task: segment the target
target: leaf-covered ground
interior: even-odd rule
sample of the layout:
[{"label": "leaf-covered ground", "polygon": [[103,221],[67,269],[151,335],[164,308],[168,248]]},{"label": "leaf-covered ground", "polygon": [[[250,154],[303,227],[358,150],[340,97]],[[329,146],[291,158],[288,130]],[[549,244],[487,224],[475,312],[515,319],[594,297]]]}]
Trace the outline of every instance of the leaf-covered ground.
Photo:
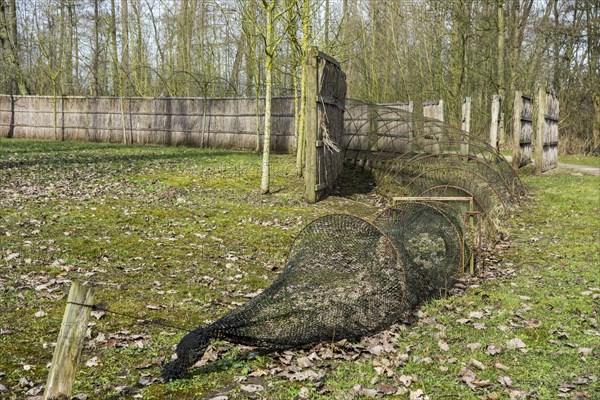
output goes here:
[{"label": "leaf-covered ground", "polygon": [[540,398],[598,398],[600,391],[600,329],[597,322],[600,309],[600,177],[559,173],[523,178],[532,196],[507,219],[508,244],[502,244],[486,258],[484,275],[461,282],[452,296],[429,302],[411,320],[359,342],[338,342],[295,351],[266,353],[221,342],[213,343],[190,378],[165,384],[159,380],[161,362],[169,359],[184,331],[214,320],[269,285],[284,265],[285,255],[296,234],[312,219],[331,212],[344,212],[372,219],[384,205],[360,173],[346,173],[339,193],[316,205],[306,205],[302,199],[302,181],[294,175],[293,156],[274,155],[272,171],[273,195],[261,196],[258,192],[260,177],[260,156],[250,153],[182,148],[138,147],[89,143],[57,143],[0,139],[0,399],[41,397],[71,280],[95,283],[95,302],[103,303],[111,312],[93,312],[74,388],[77,398],[100,399],[139,398],[149,399],[328,398]]}]

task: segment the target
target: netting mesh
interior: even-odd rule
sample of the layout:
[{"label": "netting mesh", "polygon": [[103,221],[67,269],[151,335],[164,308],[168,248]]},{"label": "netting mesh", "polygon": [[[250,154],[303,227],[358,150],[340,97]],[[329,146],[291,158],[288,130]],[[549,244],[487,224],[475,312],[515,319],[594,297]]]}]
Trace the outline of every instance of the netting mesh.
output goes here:
[{"label": "netting mesh", "polygon": [[407,295],[403,308],[405,312],[413,309],[425,300],[442,295],[449,291],[454,284],[464,262],[469,256],[470,251],[465,242],[462,222],[459,216],[461,212],[452,206],[439,202],[430,203],[418,202],[405,202],[389,208],[384,211],[373,221],[390,239],[399,251],[406,271]]},{"label": "netting mesh", "polygon": [[292,246],[284,269],[279,277],[261,294],[208,326],[199,328],[187,334],[177,346],[177,359],[164,367],[163,375],[167,380],[181,377],[200,358],[212,339],[220,338],[235,343],[274,349],[282,349],[347,338],[355,338],[379,331],[398,321],[405,310],[404,301],[406,292],[405,273],[398,250],[386,234],[374,225],[360,218],[348,215],[328,215],[311,222],[297,237]]},{"label": "netting mesh", "polygon": [[476,210],[482,214],[486,223],[485,234],[490,237],[496,237],[496,216],[500,215],[524,194],[524,189],[516,172],[503,156],[481,138],[445,123],[409,112],[401,102],[396,105],[366,103],[358,101],[346,101],[344,156],[347,162],[369,168],[375,172],[378,192],[389,197],[406,196],[466,195],[475,199]]}]

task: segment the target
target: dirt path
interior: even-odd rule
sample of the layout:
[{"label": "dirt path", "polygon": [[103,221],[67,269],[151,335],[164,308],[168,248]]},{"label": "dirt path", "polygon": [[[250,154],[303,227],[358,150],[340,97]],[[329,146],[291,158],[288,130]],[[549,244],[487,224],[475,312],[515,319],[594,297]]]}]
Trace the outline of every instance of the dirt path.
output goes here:
[{"label": "dirt path", "polygon": [[575,171],[582,172],[592,174],[598,176],[600,176],[600,167],[585,166],[574,164],[560,163],[559,162],[558,167],[564,169],[577,170]]},{"label": "dirt path", "polygon": [[[578,172],[586,173],[598,176],[600,176],[600,167],[586,166],[576,164],[562,163],[558,162],[558,169],[567,169],[572,170]],[[512,156],[505,156],[505,158],[508,162],[512,162]]]}]

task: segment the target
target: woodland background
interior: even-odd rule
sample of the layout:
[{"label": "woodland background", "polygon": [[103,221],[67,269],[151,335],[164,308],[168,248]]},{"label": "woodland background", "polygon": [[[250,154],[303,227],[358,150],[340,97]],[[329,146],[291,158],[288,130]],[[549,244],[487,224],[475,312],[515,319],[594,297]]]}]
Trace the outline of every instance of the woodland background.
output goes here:
[{"label": "woodland background", "polygon": [[473,98],[472,132],[485,134],[488,125],[492,94],[499,93],[503,98],[504,125],[509,139],[514,91],[521,90],[532,95],[540,85],[554,91],[560,99],[561,153],[598,153],[600,144],[600,0],[178,0],[0,0],[0,93],[63,96],[127,96],[262,97],[266,93],[268,62],[273,66],[273,96],[300,94],[303,55],[308,45],[318,45],[320,50],[338,59],[347,75],[349,98],[375,102],[412,101],[416,103],[441,98],[446,102],[446,121],[459,127],[462,101],[467,95]]}]

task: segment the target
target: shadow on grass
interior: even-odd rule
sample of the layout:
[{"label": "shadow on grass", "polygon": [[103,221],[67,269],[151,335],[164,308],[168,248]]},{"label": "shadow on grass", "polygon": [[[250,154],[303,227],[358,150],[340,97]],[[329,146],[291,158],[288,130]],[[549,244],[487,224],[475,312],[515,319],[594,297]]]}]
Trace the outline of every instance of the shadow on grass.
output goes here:
[{"label": "shadow on grass", "polygon": [[358,194],[368,194],[374,191],[376,184],[375,176],[371,170],[366,170],[360,167],[344,166],[344,168],[338,179],[338,185],[336,190],[331,194],[335,196],[346,197]]}]

